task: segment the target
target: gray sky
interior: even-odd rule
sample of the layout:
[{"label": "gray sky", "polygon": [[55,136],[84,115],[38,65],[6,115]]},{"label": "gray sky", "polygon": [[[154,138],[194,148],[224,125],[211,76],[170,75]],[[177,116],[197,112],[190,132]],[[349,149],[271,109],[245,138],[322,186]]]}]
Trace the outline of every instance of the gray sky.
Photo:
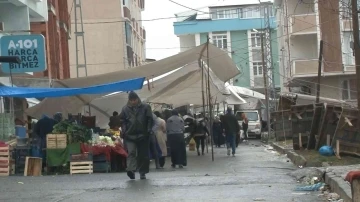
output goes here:
[{"label": "gray sky", "polygon": [[[172,19],[161,20],[151,21],[144,21],[143,24],[146,30],[147,39],[146,44],[146,57],[159,60],[170,56],[179,53],[179,41],[178,37],[174,35],[173,22],[177,20],[174,18]],[[147,0],[145,3],[145,10],[142,14],[142,19],[149,19],[169,17],[174,17],[174,14],[190,10],[167,0]],[[173,0],[173,1],[191,8],[199,8],[209,6],[213,4],[223,0]],[[224,0],[227,1],[232,2],[237,1],[239,4],[244,3],[257,3],[259,0]]]},{"label": "gray sky", "polygon": [[[178,37],[174,35],[173,22],[177,19],[167,19],[165,20],[159,20],[155,21],[143,22],[143,26],[145,27],[147,36],[146,47],[146,57],[159,60],[170,56],[178,53],[179,41]],[[174,17],[174,14],[177,13],[190,10],[173,3],[168,0],[149,0],[145,2],[145,10],[142,14],[142,19],[150,19],[168,17]],[[206,6],[210,5],[214,2],[217,2],[217,0],[173,0],[176,2],[192,8],[197,8]],[[160,49],[162,48],[175,48],[173,49]]]}]

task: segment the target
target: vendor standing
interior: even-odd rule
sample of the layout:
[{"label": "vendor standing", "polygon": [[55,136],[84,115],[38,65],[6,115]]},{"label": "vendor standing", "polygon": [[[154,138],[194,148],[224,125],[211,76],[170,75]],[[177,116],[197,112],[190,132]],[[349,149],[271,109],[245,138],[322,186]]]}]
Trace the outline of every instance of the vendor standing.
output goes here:
[{"label": "vendor standing", "polygon": [[124,106],[120,115],[120,121],[122,124],[123,137],[125,140],[126,147],[128,151],[127,166],[127,174],[130,179],[135,179],[135,172],[138,168],[140,175],[140,179],[146,179],[146,174],[149,173],[149,148],[150,144],[149,137],[153,134],[152,130],[153,124],[153,116],[152,111],[150,105],[141,102],[140,98],[135,92],[131,91],[128,97],[128,104]]},{"label": "vendor standing", "polygon": [[120,120],[120,119],[119,115],[117,111],[114,111],[113,114],[114,115],[110,117],[110,120],[108,126],[109,124],[110,129],[118,131],[121,125]]}]

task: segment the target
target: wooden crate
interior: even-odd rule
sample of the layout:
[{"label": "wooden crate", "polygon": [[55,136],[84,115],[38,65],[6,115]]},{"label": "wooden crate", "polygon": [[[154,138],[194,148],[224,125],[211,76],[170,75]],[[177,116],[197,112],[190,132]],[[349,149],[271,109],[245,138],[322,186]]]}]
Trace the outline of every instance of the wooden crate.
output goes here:
[{"label": "wooden crate", "polygon": [[24,176],[41,176],[42,172],[42,158],[32,157],[26,157],[24,173]]},{"label": "wooden crate", "polygon": [[10,151],[10,147],[8,146],[2,146],[4,147],[0,147],[0,176],[9,176],[10,174],[10,162],[11,158]]},{"label": "wooden crate", "polygon": [[47,148],[50,149],[62,149],[66,148],[67,144],[67,135],[65,134],[48,134],[46,138],[47,138]]},{"label": "wooden crate", "polygon": [[92,174],[93,172],[93,162],[91,161],[84,161],[82,162],[70,162],[70,174]]}]

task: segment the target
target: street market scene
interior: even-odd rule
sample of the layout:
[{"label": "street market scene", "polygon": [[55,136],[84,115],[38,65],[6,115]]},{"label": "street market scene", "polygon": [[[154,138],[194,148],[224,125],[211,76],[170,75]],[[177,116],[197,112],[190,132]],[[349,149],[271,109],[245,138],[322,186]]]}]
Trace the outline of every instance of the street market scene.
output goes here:
[{"label": "street market scene", "polygon": [[1,0],[0,8],[0,201],[65,201],[235,201],[244,202],[259,201],[282,202],[360,202],[360,96],[357,92],[360,88],[359,2],[355,0],[273,0],[269,1],[255,0],[102,0]]}]

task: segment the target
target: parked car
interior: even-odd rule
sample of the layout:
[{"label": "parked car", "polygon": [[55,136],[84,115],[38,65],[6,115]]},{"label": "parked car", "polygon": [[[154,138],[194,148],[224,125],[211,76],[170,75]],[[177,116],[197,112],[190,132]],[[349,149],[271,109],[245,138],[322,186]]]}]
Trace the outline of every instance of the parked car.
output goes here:
[{"label": "parked car", "polygon": [[260,115],[258,111],[256,110],[240,110],[235,113],[236,117],[241,127],[242,125],[242,114],[245,113],[245,114],[248,119],[248,137],[261,138],[261,132],[262,124],[260,119]]}]

